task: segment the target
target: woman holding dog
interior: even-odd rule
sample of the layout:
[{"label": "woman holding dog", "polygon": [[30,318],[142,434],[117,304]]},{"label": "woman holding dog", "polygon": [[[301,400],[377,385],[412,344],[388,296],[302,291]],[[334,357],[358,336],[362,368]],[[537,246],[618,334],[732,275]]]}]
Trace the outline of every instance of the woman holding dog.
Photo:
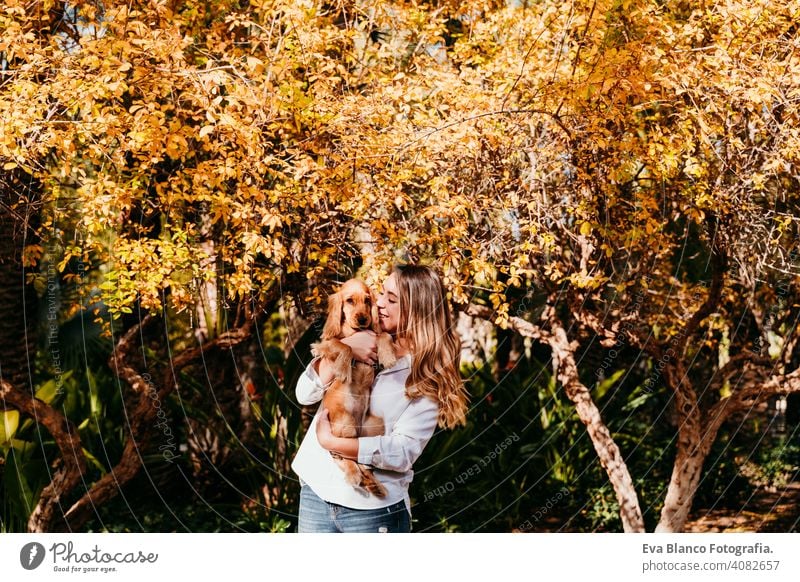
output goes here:
[{"label": "woman holding dog", "polygon": [[[408,489],[413,477],[412,466],[438,427],[451,428],[465,423],[468,396],[459,372],[460,341],[454,330],[444,288],[437,273],[430,267],[418,265],[397,266],[384,282],[377,304],[381,328],[392,336],[398,361],[393,367],[378,372],[372,387],[370,410],[384,420],[384,435],[352,438],[337,437],[332,434],[326,410],[320,406],[292,464],[301,481],[298,531],[302,533],[321,532],[411,532],[411,508]],[[326,358],[314,358],[298,382],[296,392],[299,402],[308,405],[319,402],[334,378],[333,363]],[[331,456],[331,452],[372,467],[375,476],[385,488],[386,494],[382,499],[351,486]],[[354,359],[373,365],[377,363],[377,335],[371,331],[360,331],[340,341],[351,347]]]}]

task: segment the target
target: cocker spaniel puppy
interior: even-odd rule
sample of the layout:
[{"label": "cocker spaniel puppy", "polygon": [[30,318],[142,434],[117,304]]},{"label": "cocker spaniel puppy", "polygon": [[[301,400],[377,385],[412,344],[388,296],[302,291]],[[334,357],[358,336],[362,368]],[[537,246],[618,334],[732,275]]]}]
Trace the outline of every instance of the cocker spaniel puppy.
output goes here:
[{"label": "cocker spaniel puppy", "polygon": [[[351,348],[339,340],[362,330],[372,329],[378,336],[378,361],[385,369],[394,366],[397,360],[391,336],[381,330],[375,298],[368,287],[361,281],[352,279],[345,282],[338,291],[329,297],[327,319],[324,327],[321,341],[312,345],[312,354],[332,360],[334,368],[334,379],[324,395],[323,406],[328,410],[332,434],[339,437],[352,437],[383,435],[384,424],[381,418],[370,413],[369,407],[372,384],[376,373],[376,366],[354,360]],[[387,491],[375,477],[370,467],[331,453],[345,474],[346,481],[355,487],[361,488],[378,497],[384,497]]]}]

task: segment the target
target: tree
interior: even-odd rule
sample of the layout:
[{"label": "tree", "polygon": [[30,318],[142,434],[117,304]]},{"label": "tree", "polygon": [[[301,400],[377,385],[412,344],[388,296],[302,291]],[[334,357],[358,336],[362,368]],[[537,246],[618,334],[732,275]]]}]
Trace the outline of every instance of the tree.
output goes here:
[{"label": "tree", "polygon": [[[796,280],[789,254],[797,233],[798,118],[792,103],[800,63],[792,47],[797,37],[793,6],[769,0],[751,5],[607,0],[527,3],[323,1],[103,2],[55,3],[73,26],[37,37],[45,5],[11,0],[0,16],[6,35],[0,49],[8,65],[0,91],[0,158],[40,180],[44,203],[60,211],[39,230],[45,240],[57,228],[75,235],[60,259],[107,266],[102,298],[117,317],[139,308],[157,315],[169,308],[188,317],[202,307],[220,323],[195,346],[180,345],[188,358],[220,338],[244,337],[258,314],[287,301],[303,311],[326,295],[333,278],[359,269],[374,280],[396,259],[431,259],[442,269],[455,305],[549,345],[555,373],[584,423],[617,495],[626,532],[645,528],[632,477],[590,393],[593,371],[579,369],[578,348],[599,341],[606,349],[624,341],[648,354],[660,375],[649,387],[673,393],[679,420],[677,457],[658,529],[679,532],[686,519],[710,445],[726,416],[772,394],[796,391]],[[763,282],[783,270],[791,275],[774,311]],[[121,375],[141,397],[141,370],[135,366]],[[783,346],[776,357],[760,341],[764,335]],[[164,377],[158,393],[167,394],[174,382]],[[742,315],[750,324],[746,329],[732,324]]]}]

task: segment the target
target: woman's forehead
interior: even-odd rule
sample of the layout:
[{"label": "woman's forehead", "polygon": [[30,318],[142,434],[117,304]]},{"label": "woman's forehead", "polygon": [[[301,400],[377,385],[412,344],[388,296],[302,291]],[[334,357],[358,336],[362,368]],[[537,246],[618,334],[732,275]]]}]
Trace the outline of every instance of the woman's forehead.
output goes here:
[{"label": "woman's forehead", "polygon": [[390,292],[390,291],[396,294],[397,288],[396,276],[393,272],[384,282],[383,286],[385,291]]}]

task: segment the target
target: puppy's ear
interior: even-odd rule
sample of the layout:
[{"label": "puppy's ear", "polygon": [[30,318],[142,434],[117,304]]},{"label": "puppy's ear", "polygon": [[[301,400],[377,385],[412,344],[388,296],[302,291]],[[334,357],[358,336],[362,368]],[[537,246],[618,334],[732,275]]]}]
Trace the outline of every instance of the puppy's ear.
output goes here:
[{"label": "puppy's ear", "polygon": [[342,330],[342,322],[343,314],[342,312],[343,304],[341,292],[337,292],[329,296],[328,301],[328,316],[324,327],[322,336],[323,340],[327,340],[340,337]]},{"label": "puppy's ear", "polygon": [[377,304],[377,298],[374,292],[371,289],[369,292],[371,300],[371,318],[372,324],[371,328],[376,334],[380,334],[382,331],[380,321],[379,312]]}]

